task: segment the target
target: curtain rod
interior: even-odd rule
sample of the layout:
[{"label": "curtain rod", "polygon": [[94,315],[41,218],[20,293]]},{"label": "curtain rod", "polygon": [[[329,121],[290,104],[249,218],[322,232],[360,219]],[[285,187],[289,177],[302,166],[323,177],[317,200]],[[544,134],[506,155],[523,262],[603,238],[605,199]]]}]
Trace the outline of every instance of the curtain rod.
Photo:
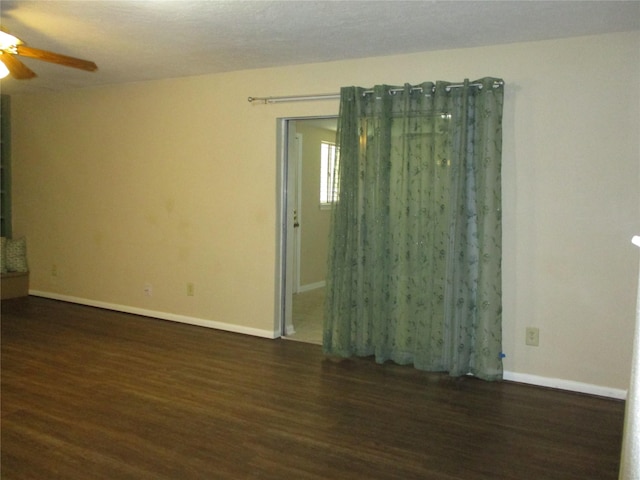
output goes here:
[{"label": "curtain rod", "polygon": [[248,97],[248,101],[251,103],[256,102],[260,102],[265,104],[286,102],[305,101],[321,100],[340,99],[340,93],[330,93],[328,94],[319,94],[309,95],[289,96],[267,97]]},{"label": "curtain rod", "polygon": [[[340,99],[340,93],[329,93],[327,94],[318,94],[308,95],[288,96],[266,97],[248,97],[249,103],[258,102],[266,104],[301,101],[328,100]],[[463,82],[449,85],[444,88],[448,91],[452,88],[459,88],[464,86]],[[395,94],[404,91],[404,88],[395,88],[389,90],[389,94]],[[503,81],[494,81],[493,88],[498,88],[504,85]],[[482,88],[482,83],[469,83],[468,86]],[[423,87],[412,87],[410,91],[422,91]],[[373,90],[365,90],[362,95],[375,93]],[[435,85],[431,90],[435,92]]]}]

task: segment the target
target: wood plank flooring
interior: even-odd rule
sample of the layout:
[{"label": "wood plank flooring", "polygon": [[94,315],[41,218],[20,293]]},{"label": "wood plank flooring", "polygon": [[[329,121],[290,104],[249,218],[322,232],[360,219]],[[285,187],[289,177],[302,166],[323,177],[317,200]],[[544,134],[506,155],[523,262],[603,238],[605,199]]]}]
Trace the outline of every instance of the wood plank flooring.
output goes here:
[{"label": "wood plank flooring", "polygon": [[392,364],[378,365],[368,359],[337,360],[323,357],[320,346],[297,342],[263,339],[37,298],[2,301],[1,373],[2,391],[1,471],[3,480],[18,479],[281,479],[304,480],[337,479],[436,479],[440,480],[525,479],[617,479],[625,402],[505,382],[489,383],[470,378],[454,379]]}]

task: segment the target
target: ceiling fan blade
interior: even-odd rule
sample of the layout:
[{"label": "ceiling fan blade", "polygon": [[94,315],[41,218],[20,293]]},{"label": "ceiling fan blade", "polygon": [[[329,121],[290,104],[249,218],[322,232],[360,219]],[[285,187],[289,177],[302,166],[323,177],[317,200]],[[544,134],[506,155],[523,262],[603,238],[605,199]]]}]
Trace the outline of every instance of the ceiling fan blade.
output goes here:
[{"label": "ceiling fan blade", "polygon": [[94,71],[98,69],[97,65],[93,62],[59,54],[35,48],[29,47],[25,45],[17,45],[16,49],[18,55],[58,64],[88,71]]},{"label": "ceiling fan blade", "polygon": [[19,60],[9,53],[3,52],[0,56],[0,60],[7,68],[12,76],[13,77],[20,80],[33,78],[37,75],[23,63]]}]

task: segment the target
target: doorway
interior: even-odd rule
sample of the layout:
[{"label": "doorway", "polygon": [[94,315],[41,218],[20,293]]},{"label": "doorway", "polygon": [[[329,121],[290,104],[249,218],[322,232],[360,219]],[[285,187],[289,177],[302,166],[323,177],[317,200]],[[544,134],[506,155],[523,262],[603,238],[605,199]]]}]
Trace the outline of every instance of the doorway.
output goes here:
[{"label": "doorway", "polygon": [[329,228],[331,209],[320,205],[321,143],[335,143],[337,116],[325,117],[279,118],[278,130],[279,158],[280,163],[278,188],[280,201],[279,210],[279,270],[281,274],[278,291],[279,312],[282,336],[287,339],[318,344],[322,344],[322,328]]}]

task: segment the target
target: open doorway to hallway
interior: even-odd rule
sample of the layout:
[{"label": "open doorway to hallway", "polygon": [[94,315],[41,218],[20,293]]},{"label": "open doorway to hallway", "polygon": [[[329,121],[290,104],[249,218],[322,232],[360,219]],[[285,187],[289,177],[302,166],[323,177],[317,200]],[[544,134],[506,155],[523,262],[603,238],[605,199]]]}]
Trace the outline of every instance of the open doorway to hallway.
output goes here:
[{"label": "open doorway to hallway", "polygon": [[287,177],[281,181],[284,215],[282,238],[284,242],[283,262],[284,284],[282,335],[288,339],[318,344],[322,344],[322,327],[324,307],[324,297],[331,207],[321,202],[322,175],[322,143],[335,145],[337,117],[284,119],[286,135],[281,136],[285,165],[282,171]]}]

